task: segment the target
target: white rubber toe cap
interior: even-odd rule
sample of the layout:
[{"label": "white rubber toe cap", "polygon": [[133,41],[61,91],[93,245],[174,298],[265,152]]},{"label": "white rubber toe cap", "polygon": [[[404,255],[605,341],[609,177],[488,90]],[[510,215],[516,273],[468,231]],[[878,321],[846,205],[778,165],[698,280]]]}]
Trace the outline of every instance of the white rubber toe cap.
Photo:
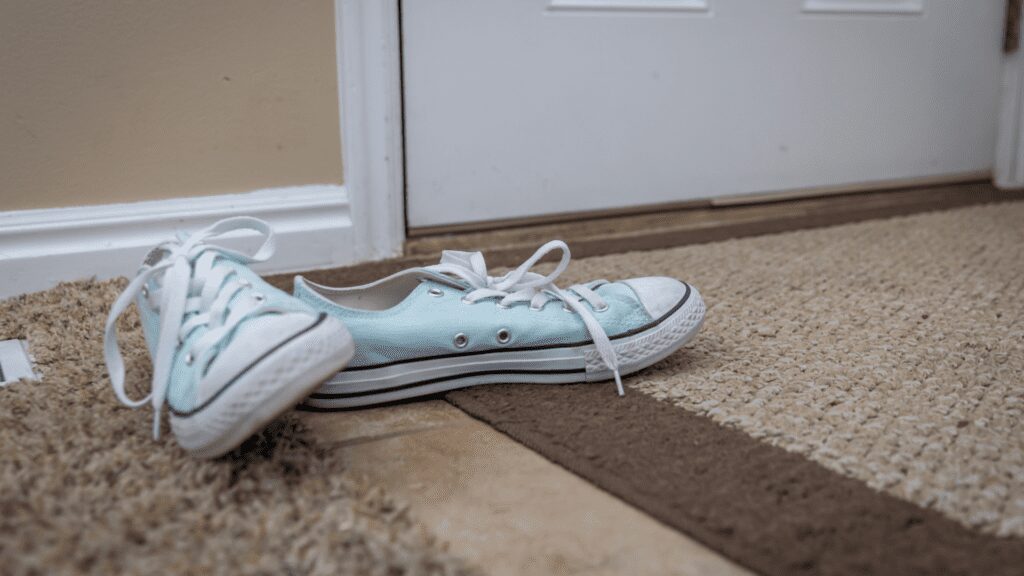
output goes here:
[{"label": "white rubber toe cap", "polygon": [[219,353],[206,374],[201,378],[197,392],[197,405],[202,405],[218,394],[223,387],[230,382],[240,373],[270,354],[285,342],[308,330],[317,324],[319,320],[317,315],[295,312],[282,314],[268,314],[248,321],[240,327],[231,342]]},{"label": "white rubber toe cap", "polygon": [[644,277],[625,280],[621,281],[630,287],[636,294],[639,300],[651,317],[655,320],[659,319],[675,307],[686,294],[686,285],[680,281],[670,277]]}]

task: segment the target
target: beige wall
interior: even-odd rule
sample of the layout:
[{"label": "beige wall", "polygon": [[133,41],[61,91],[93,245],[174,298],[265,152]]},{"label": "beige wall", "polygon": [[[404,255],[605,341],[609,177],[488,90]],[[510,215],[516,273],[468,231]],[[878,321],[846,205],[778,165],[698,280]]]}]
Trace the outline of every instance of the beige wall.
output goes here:
[{"label": "beige wall", "polygon": [[266,187],[341,181],[333,12],[333,0],[34,0],[0,2],[0,210],[108,203],[239,192]]}]

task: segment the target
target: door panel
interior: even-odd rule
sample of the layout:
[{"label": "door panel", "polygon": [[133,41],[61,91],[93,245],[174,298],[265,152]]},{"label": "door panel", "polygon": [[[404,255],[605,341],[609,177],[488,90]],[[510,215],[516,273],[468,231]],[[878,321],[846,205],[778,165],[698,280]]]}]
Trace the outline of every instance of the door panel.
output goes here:
[{"label": "door panel", "polygon": [[997,0],[567,0],[404,0],[402,4],[408,224],[417,227],[626,207],[781,190],[987,171],[993,162],[1003,2]]}]

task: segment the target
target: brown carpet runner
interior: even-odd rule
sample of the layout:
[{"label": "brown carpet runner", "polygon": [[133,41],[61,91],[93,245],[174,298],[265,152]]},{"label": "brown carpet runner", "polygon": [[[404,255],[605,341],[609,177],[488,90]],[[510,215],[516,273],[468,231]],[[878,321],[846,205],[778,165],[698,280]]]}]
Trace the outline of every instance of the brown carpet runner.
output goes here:
[{"label": "brown carpet runner", "polygon": [[1024,540],[991,536],[974,531],[938,513],[876,491],[861,482],[839,475],[801,456],[757,440],[750,436],[634,390],[618,399],[610,385],[494,385],[448,393],[448,401],[591,482],[751,569],[770,575],[801,574],[845,575],[878,574],[1020,575],[1024,567]]}]

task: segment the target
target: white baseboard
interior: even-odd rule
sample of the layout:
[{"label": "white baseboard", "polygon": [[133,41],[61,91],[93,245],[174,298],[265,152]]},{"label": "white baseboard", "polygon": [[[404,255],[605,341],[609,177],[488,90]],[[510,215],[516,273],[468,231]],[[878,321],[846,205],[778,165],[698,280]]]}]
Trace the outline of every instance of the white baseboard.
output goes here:
[{"label": "white baseboard", "polygon": [[[192,231],[229,216],[249,215],[268,220],[277,235],[277,251],[270,261],[254,268],[262,273],[278,273],[329,267],[349,264],[367,256],[360,253],[354,237],[349,196],[345,187],[337,185],[312,185],[262,190],[251,193],[82,207],[0,212],[0,298],[51,288],[59,282],[95,277],[103,279],[119,276],[133,276],[149,248],[179,231]],[[245,243],[244,238],[232,242]]]}]

